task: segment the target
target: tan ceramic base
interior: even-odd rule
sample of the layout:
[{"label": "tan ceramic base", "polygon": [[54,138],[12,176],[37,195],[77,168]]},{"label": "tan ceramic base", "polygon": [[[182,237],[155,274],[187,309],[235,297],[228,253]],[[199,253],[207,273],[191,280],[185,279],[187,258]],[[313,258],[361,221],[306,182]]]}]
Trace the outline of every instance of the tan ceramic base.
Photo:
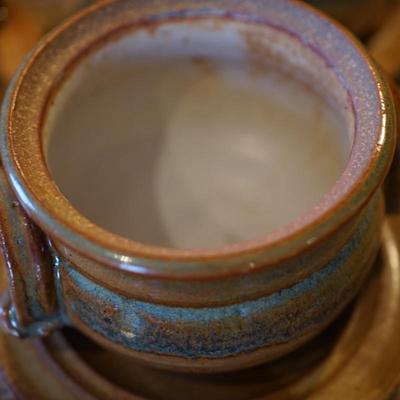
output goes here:
[{"label": "tan ceramic base", "polygon": [[400,380],[400,264],[399,259],[400,237],[393,236],[393,231],[400,232],[400,222],[393,219],[385,226],[381,257],[368,283],[357,300],[328,330],[298,351],[282,359],[263,366],[240,372],[210,376],[204,375],[198,376],[179,374],[155,370],[145,367],[126,357],[105,351],[75,332],[57,333],[47,340],[23,341],[0,334],[0,399],[49,400],[102,399],[106,400],[129,399],[219,399],[320,399],[373,400],[400,399],[395,392]]}]

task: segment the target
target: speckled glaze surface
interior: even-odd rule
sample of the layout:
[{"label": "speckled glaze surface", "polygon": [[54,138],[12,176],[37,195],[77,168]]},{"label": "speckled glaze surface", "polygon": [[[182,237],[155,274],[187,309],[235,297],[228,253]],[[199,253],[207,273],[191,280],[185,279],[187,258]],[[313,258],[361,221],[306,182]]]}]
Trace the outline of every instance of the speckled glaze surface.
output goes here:
[{"label": "speckled glaze surface", "polygon": [[[62,325],[73,325],[103,345],[165,368],[199,371],[235,370],[276,358],[296,348],[325,328],[356,294],[374,261],[379,247],[384,208],[381,188],[392,161],[395,145],[395,112],[391,92],[379,71],[358,43],[337,25],[311,9],[297,2],[265,0],[225,1],[136,1],[123,0],[109,2],[93,7],[75,17],[45,38],[22,65],[7,93],[3,108],[1,126],[1,151],[4,169],[1,173],[1,201],[2,247],[8,270],[9,290],[3,301],[2,324],[7,331],[22,337],[42,335]],[[129,34],[135,29],[154,30],[167,21],[178,23],[183,20],[196,22],[204,20],[214,20],[216,32],[228,22],[238,23],[257,62],[268,52],[262,41],[248,40],[251,27],[278,32],[303,52],[319,57],[340,85],[347,102],[343,106],[353,117],[351,132],[353,143],[349,161],[343,175],[316,207],[287,226],[259,239],[212,249],[181,250],[144,245],[115,235],[95,225],[77,212],[60,192],[50,177],[43,154],[42,123],[49,102],[72,66],[83,56],[114,36]]]},{"label": "speckled glaze surface", "polygon": [[[56,332],[48,338],[23,341],[0,332],[0,397],[5,400],[27,399],[31,400],[122,399],[202,400],[206,398],[211,400],[286,399],[302,399],[397,400],[399,392],[395,389],[400,381],[400,343],[397,339],[400,332],[399,260],[398,235],[399,222],[397,217],[386,224],[383,235],[382,254],[354,303],[330,328],[296,351],[278,360],[251,369],[220,374],[190,374],[164,371],[145,366],[132,358],[103,349],[75,332]],[[5,276],[2,272],[0,280],[1,288],[5,287]]]}]

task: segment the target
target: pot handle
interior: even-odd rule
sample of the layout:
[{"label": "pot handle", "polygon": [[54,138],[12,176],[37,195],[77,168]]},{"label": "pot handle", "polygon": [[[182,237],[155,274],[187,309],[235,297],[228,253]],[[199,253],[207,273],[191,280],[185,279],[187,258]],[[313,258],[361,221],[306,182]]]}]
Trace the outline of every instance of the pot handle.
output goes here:
[{"label": "pot handle", "polygon": [[26,214],[19,204],[8,183],[4,169],[0,168],[0,247],[2,252],[8,280],[8,289],[1,295],[0,306],[0,327],[12,335],[20,337],[28,337],[43,336],[62,325],[62,320],[58,305],[56,291],[56,269],[51,260],[53,259],[45,236]]}]

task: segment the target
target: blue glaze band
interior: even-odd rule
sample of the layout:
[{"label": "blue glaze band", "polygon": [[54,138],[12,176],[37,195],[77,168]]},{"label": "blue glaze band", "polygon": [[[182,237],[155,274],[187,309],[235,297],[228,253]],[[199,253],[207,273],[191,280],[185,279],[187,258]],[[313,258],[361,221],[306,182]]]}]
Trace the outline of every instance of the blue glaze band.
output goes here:
[{"label": "blue glaze band", "polygon": [[[68,313],[73,319],[76,314],[84,324],[108,340],[133,350],[189,358],[218,358],[232,356],[245,352],[251,352],[261,348],[287,342],[294,338],[308,333],[325,321],[330,321],[332,314],[337,314],[345,299],[350,300],[354,292],[354,283],[350,285],[343,282],[342,289],[328,295],[321,295],[321,291],[337,290],[337,279],[361,281],[368,269],[368,265],[377,251],[379,243],[376,213],[377,200],[375,200],[350,240],[344,246],[334,259],[319,271],[291,287],[259,299],[222,307],[204,308],[180,308],[147,303],[127,298],[102,287],[75,270],[70,264],[61,262],[59,266],[64,275],[62,282],[74,288],[68,288]],[[354,256],[359,260],[359,270],[357,274],[347,276],[343,273],[349,262],[354,263]],[[113,308],[113,318],[102,312],[108,309],[111,304]],[[371,241],[371,245],[367,247],[365,241]],[[289,304],[291,311],[287,313],[286,308]],[[66,288],[61,287],[61,293]],[[350,292],[347,287],[353,288]],[[85,294],[82,298],[79,293]]]}]

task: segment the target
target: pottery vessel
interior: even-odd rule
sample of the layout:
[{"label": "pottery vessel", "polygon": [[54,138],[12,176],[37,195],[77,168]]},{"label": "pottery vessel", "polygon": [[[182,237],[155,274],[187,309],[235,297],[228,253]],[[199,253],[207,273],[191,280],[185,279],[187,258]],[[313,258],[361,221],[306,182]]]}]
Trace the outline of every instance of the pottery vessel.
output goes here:
[{"label": "pottery vessel", "polygon": [[[85,10],[48,35],[23,63],[8,90],[2,110],[0,139],[3,168],[0,172],[1,243],[8,273],[9,287],[2,301],[2,327],[12,334],[22,337],[40,336],[63,326],[73,326],[108,348],[120,351],[156,366],[172,369],[210,372],[239,369],[276,358],[298,347],[325,328],[356,295],[376,257],[380,245],[381,229],[385,211],[382,188],[395,152],[395,108],[391,90],[378,68],[355,39],[335,23],[316,11],[297,2],[266,0],[138,1],[123,0],[103,3]],[[202,49],[207,57],[218,57],[218,45],[242,49],[240,55],[259,68],[265,67],[265,58],[272,58],[277,65],[303,76],[328,97],[345,120],[352,147],[348,163],[340,179],[315,207],[287,226],[264,237],[215,249],[183,250],[147,245],[120,237],[95,225],[75,210],[50,177],[45,156],[46,138],[42,137],[43,120],[54,95],[75,65],[87,54],[106,44],[143,31],[150,36],[163,29],[182,31],[184,35],[195,29],[200,38],[207,33],[214,37]],[[198,49],[188,46],[187,55],[193,57]],[[398,174],[395,170],[390,178],[395,182]]]}]

